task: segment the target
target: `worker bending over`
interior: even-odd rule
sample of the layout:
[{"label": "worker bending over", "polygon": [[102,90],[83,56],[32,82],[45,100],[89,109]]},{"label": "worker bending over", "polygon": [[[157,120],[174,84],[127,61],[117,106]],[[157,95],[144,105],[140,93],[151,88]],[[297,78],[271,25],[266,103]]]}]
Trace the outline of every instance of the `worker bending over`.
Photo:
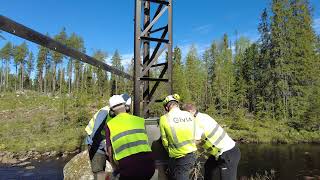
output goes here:
[{"label": "worker bending over", "polygon": [[120,173],[120,180],[124,180],[128,179],[133,180],[149,180],[153,176],[155,169],[154,160],[151,153],[151,149],[148,143],[148,139],[145,128],[145,121],[144,119],[127,113],[128,109],[125,105],[125,101],[121,97],[120,95],[115,95],[110,98],[109,102],[110,110],[110,115],[114,117],[107,122],[106,131],[106,143],[108,150],[108,154],[114,169]]},{"label": "worker bending over", "polygon": [[[94,177],[95,180],[105,180],[105,173],[106,161],[108,158],[106,154],[106,144],[105,133],[106,135],[105,126],[106,122],[110,120],[111,118],[109,114],[109,106],[104,106],[106,107],[101,108],[91,119],[85,129],[87,136],[85,141],[88,146],[88,149],[91,167]],[[129,107],[131,106],[131,99],[129,95],[127,94],[122,94],[121,96],[126,103],[126,106]]]},{"label": "worker bending over", "polygon": [[[231,139],[221,126],[212,118],[208,115],[203,113],[198,112],[196,108],[193,104],[186,104],[183,109],[189,111],[196,119],[199,129],[202,133],[201,140],[202,140],[201,145],[209,157],[205,164],[205,180],[211,180],[215,179],[226,180],[237,180],[237,168],[240,158],[241,154],[239,149],[235,142]],[[199,133],[197,129],[197,134]]]},{"label": "worker bending over", "polygon": [[106,161],[107,159],[105,145],[106,141],[105,136],[105,124],[108,118],[109,119],[110,119],[109,112],[109,107],[105,106],[97,112],[89,122],[85,129],[85,130],[87,134],[86,141],[87,146],[88,144],[88,149],[91,167],[94,177],[95,180],[105,180],[105,173]]},{"label": "worker bending over", "polygon": [[185,180],[190,179],[190,173],[195,164],[196,157],[194,152],[197,150],[194,138],[195,134],[195,121],[193,116],[189,112],[180,110],[179,105],[180,96],[176,94],[167,96],[163,102],[164,107],[167,112],[166,114],[160,117],[160,122],[159,122],[162,141],[163,145],[168,152],[170,158],[169,163],[170,176],[174,179],[179,180]]}]

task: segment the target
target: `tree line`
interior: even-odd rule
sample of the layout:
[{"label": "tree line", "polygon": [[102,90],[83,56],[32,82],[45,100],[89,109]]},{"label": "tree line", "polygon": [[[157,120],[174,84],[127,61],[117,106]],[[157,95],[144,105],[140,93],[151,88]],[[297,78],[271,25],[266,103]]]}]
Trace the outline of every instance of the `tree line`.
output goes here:
[{"label": "tree line", "polygon": [[[91,94],[98,94],[102,96],[108,96],[112,93],[117,93],[121,91],[125,91],[129,87],[125,85],[125,79],[113,75],[109,78],[109,74],[102,70],[69,57],[41,46],[38,46],[38,51],[35,57],[34,52],[30,51],[26,42],[16,45],[10,42],[6,42],[4,46],[0,50],[0,58],[1,62],[0,75],[0,92],[12,91],[35,90],[41,93],[48,94],[67,93],[71,95],[84,93]],[[74,33],[68,35],[64,27],[57,35],[53,36],[53,39],[79,51],[85,53],[84,41],[82,37]],[[121,63],[121,56],[117,49],[111,59],[112,66],[124,71],[124,67]],[[107,60],[108,54],[101,50],[96,50],[92,56],[98,60],[103,61]],[[10,64],[14,65],[15,72],[11,72]],[[116,92],[111,92],[111,87],[114,87]],[[32,76],[32,71],[35,74]]]},{"label": "tree line", "polygon": [[[173,92],[180,94],[185,102],[193,102],[199,106],[200,110],[216,116],[225,117],[231,117],[236,120],[253,117],[259,120],[267,120],[271,119],[281,121],[296,129],[319,130],[320,102],[320,36],[315,33],[312,24],[312,9],[308,0],[272,0],[270,8],[266,8],[261,14],[260,21],[258,28],[260,35],[259,40],[253,42],[245,37],[239,37],[232,44],[226,33],[220,40],[214,40],[209,48],[199,55],[195,46],[191,47],[184,59],[180,48],[175,46],[173,56]],[[125,92],[132,92],[132,82],[112,74],[110,75],[104,71],[40,46],[36,56],[29,51],[26,42],[16,46],[8,41],[0,51],[1,66],[0,70],[1,76],[0,91],[15,91],[27,89],[35,90],[43,93],[76,95],[81,94],[88,94],[104,96]],[[64,28],[57,35],[53,36],[54,39],[82,52],[86,51],[83,38],[74,33],[68,34]],[[120,53],[116,50],[112,57],[112,66],[124,71]],[[108,57],[106,52],[98,50],[92,56],[97,59],[103,61]],[[11,74],[9,65],[14,64],[15,72]],[[132,65],[126,71],[132,74]],[[36,72],[35,78],[31,78],[31,72]],[[165,96],[163,89],[158,96]],[[158,74],[152,72],[152,77]],[[157,111],[161,106],[156,106]]]},{"label": "tree line", "polygon": [[179,47],[174,48],[174,71],[173,82],[174,91],[180,93],[185,100],[195,102],[201,110],[217,116],[230,116],[236,119],[252,116],[260,120],[274,119],[283,121],[295,129],[320,130],[320,77],[319,73],[320,67],[320,37],[315,32],[312,25],[312,11],[308,0],[273,0],[270,9],[265,9],[262,13],[258,29],[260,33],[259,41],[251,42],[248,38],[242,37],[238,38],[232,46],[226,33],[221,40],[213,42],[210,47],[199,57],[196,50],[193,46],[188,53],[184,63],[181,58],[181,51]]}]

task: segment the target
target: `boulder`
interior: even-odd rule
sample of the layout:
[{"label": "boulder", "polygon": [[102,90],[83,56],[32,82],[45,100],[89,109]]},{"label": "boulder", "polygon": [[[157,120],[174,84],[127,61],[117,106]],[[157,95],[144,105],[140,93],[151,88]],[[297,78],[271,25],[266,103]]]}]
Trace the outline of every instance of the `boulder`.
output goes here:
[{"label": "boulder", "polygon": [[78,154],[74,157],[65,165],[63,170],[64,178],[66,180],[71,180],[76,179],[83,180],[87,179],[88,180],[92,180],[94,179],[93,176],[90,163],[88,151],[84,151]]},{"label": "boulder", "polygon": [[[81,180],[92,180],[94,179],[93,174],[91,170],[91,167],[89,158],[89,154],[87,150],[78,154],[74,157],[65,165],[63,170],[64,178],[66,180],[72,180],[76,179]],[[111,164],[107,161],[106,162],[106,172],[113,172]],[[114,178],[111,179],[114,180]]]},{"label": "boulder", "polygon": [[[64,180],[75,180],[73,179],[82,180],[93,180],[94,178],[92,173],[91,168],[88,151],[87,150],[80,153],[71,159],[64,167],[63,172],[64,176]],[[106,172],[112,172],[112,168],[111,164],[107,161],[106,168]],[[158,180],[158,171],[157,169],[154,175],[151,180]],[[119,178],[117,177],[111,177],[111,179],[109,180],[116,180]]]}]

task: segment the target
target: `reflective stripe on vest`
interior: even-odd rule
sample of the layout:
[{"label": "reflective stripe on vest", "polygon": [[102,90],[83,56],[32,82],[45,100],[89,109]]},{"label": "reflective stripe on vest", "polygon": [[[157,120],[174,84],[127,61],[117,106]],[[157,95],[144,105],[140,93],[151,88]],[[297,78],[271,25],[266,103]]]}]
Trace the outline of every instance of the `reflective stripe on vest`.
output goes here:
[{"label": "reflective stripe on vest", "polygon": [[226,132],[222,129],[219,124],[215,124],[217,125],[215,127],[207,137],[207,139],[210,139],[210,141],[217,132],[220,127],[222,130],[223,131],[221,135],[216,139],[213,139],[213,143],[211,143],[215,146],[217,146],[225,136],[226,134]]},{"label": "reflective stripe on vest", "polygon": [[[85,130],[89,136],[90,135],[91,135],[93,131],[96,121],[97,116],[98,116],[101,111],[105,111],[109,112],[109,108],[110,107],[106,106],[102,108],[96,113],[95,114],[93,118],[91,118],[88,124],[85,129]],[[107,112],[108,117],[106,118],[108,118],[107,121],[111,119],[111,118],[108,114]],[[105,132],[103,128],[102,135],[106,136],[105,135]],[[104,116],[103,118],[105,118]],[[99,126],[98,124],[97,126]]]},{"label": "reflective stripe on vest", "polygon": [[132,142],[125,144],[121,145],[119,148],[115,149],[115,153],[117,153],[117,154],[126,149],[127,149],[137,146],[141,145],[145,144],[143,145],[148,145],[148,141],[144,140],[137,140],[139,141]]},{"label": "reflective stripe on vest", "polygon": [[[212,155],[216,157],[217,158],[219,154],[221,149],[219,147],[220,144],[226,136],[226,132],[221,128],[219,124],[216,124],[214,128],[210,133],[206,132],[205,133],[206,138],[202,142],[202,146],[206,151],[207,155]],[[219,132],[220,130],[221,134],[217,132]]]},{"label": "reflective stripe on vest", "polygon": [[[177,148],[177,149],[189,144],[195,143],[194,137],[195,135],[195,131],[193,131],[193,139],[187,140],[180,142],[179,141],[177,136],[176,133],[174,126],[170,123],[170,119],[168,114],[166,114],[167,123],[169,124],[171,131],[173,139],[173,144],[168,144],[173,148]],[[195,130],[195,127],[194,128]]]},{"label": "reflective stripe on vest", "polygon": [[108,122],[107,122],[110,132],[110,137],[113,149],[114,155],[115,160],[119,160],[125,157],[142,152],[150,152],[151,150],[150,145],[149,147],[148,139],[145,128],[144,119],[142,118],[125,113],[121,113]]},{"label": "reflective stripe on vest", "polygon": [[146,130],[144,129],[134,129],[130,130],[123,132],[119,134],[118,134],[112,138],[112,141],[115,141],[119,139],[124,136],[137,133],[146,133]]}]

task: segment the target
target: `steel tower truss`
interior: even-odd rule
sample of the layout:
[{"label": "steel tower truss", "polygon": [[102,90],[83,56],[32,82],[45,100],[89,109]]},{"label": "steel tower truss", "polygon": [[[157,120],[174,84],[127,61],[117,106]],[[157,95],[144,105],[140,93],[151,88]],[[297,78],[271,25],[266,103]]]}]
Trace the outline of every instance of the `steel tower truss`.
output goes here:
[{"label": "steel tower truss", "polygon": [[[168,88],[167,90],[168,94],[172,94],[172,0],[135,0],[134,37],[134,114],[140,116],[149,117],[150,106],[155,102],[160,101],[160,97],[157,97],[157,91],[161,82],[166,83]],[[167,52],[164,62],[159,62],[159,57],[164,57],[165,52]],[[153,75],[157,74],[159,75],[157,77],[153,77]],[[155,72],[160,69],[160,74]],[[141,106],[143,107],[143,111],[141,113]]]}]

